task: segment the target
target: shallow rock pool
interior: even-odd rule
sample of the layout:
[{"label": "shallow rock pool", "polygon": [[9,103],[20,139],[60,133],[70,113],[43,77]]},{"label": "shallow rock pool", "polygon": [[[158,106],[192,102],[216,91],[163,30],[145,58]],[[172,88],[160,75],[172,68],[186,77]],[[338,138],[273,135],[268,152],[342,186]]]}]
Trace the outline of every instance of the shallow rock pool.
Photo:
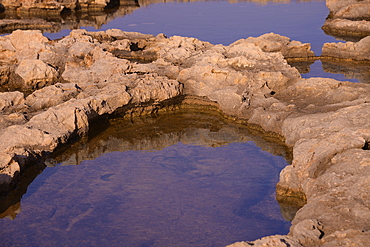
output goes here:
[{"label": "shallow rock pool", "polygon": [[273,234],[286,234],[291,224],[280,214],[280,207],[275,198],[275,188],[280,170],[287,165],[284,157],[289,157],[289,151],[284,146],[265,138],[260,137],[243,126],[229,122],[217,114],[210,114],[202,112],[185,111],[176,113],[129,120],[118,119],[102,126],[106,126],[106,131],[98,131],[48,160],[48,167],[31,183],[20,202],[13,202],[10,208],[1,214],[0,226],[3,246],[222,246],[243,240],[251,240]]}]

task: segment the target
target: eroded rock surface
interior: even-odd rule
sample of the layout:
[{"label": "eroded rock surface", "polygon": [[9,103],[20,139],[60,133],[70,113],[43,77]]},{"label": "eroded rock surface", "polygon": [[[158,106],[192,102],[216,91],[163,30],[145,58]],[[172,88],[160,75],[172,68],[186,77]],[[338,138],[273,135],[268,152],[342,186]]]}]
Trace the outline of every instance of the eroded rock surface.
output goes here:
[{"label": "eroded rock surface", "polygon": [[[280,246],[335,246],[339,244],[364,243],[370,242],[368,219],[370,202],[365,190],[369,185],[366,177],[369,160],[370,124],[370,85],[358,83],[341,82],[325,78],[302,79],[298,71],[287,63],[286,58],[299,58],[312,56],[309,46],[275,34],[267,34],[257,38],[241,39],[228,46],[215,45],[193,38],[156,36],[112,30],[104,32],[88,32],[84,30],[75,30],[68,36],[58,41],[49,41],[36,31],[17,31],[1,38],[2,59],[3,87],[16,88],[22,92],[6,92],[1,94],[0,101],[2,106],[0,157],[2,192],[7,192],[17,180],[20,173],[30,165],[62,145],[86,134],[92,122],[100,116],[112,114],[140,114],[144,112],[155,112],[182,93],[208,98],[228,116],[251,126],[261,128],[267,133],[279,136],[289,147],[293,147],[293,162],[281,172],[277,192],[278,198],[285,203],[305,205],[299,210],[293,222],[289,236],[273,236],[250,243],[246,242],[237,243],[236,246]],[[40,66],[23,66],[31,61]],[[15,40],[23,40],[23,45],[17,44]]]},{"label": "eroded rock surface", "polygon": [[325,43],[322,49],[322,56],[325,57],[331,57],[349,60],[364,61],[370,62],[370,36],[368,36],[364,38],[357,42],[348,42],[344,43],[340,42],[336,43]]},{"label": "eroded rock surface", "polygon": [[92,0],[78,1],[67,0],[63,1],[41,1],[37,0],[25,1],[18,1],[2,0],[0,3],[0,13],[2,17],[0,21],[1,28],[0,33],[4,34],[13,32],[18,29],[25,30],[40,30],[52,33],[59,32],[65,29],[72,29],[81,27],[92,26],[98,29],[103,25],[118,17],[122,17],[133,12],[140,7],[137,1],[133,0],[113,0],[109,1],[102,0],[96,1]]},{"label": "eroded rock surface", "polygon": [[61,1],[51,0],[46,1],[40,0],[15,1],[12,0],[1,0],[1,4],[3,5],[5,9],[18,9],[18,11],[24,11],[41,10],[62,11],[65,7],[71,10],[80,9],[104,8],[112,1],[108,0],[82,0],[77,1],[73,0],[65,0]]},{"label": "eroded rock surface", "polygon": [[326,0],[326,6],[329,8],[330,12],[329,16],[322,28],[328,34],[337,37],[343,37],[347,39],[356,38],[354,39],[362,38],[366,36],[370,35],[370,1],[368,0],[356,1],[358,0]]}]

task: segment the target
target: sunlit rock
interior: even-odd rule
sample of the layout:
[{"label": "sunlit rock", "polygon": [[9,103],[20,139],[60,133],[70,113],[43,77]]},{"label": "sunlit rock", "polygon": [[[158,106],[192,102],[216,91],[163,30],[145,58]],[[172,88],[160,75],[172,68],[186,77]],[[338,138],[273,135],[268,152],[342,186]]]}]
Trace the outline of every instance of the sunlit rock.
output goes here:
[{"label": "sunlit rock", "polygon": [[346,40],[356,38],[362,38],[366,36],[370,35],[370,1],[368,0],[359,1],[353,0],[327,0],[326,4],[330,11],[328,18],[322,28],[328,34],[337,37],[344,37]]},{"label": "sunlit rock", "polygon": [[18,106],[24,103],[24,97],[23,93],[19,92],[3,92],[5,93],[0,93],[0,110],[4,112],[5,111],[10,108],[15,107],[13,106]]},{"label": "sunlit rock", "polygon": [[245,242],[237,242],[233,244],[226,246],[227,247],[247,247],[251,246],[256,247],[266,247],[270,246],[279,247],[300,247],[304,246],[302,245],[296,240],[295,239],[288,236],[278,235],[273,235],[275,236],[271,236],[265,237],[255,241]]},{"label": "sunlit rock", "polygon": [[290,38],[276,34],[272,33],[268,33],[255,38],[251,37],[247,38],[246,41],[251,42],[258,46],[265,52],[281,52],[285,58],[305,58],[314,57],[315,55],[311,49],[311,45],[307,43],[303,44],[299,41],[291,41]]},{"label": "sunlit rock", "polygon": [[36,59],[26,59],[22,60],[15,70],[15,74],[22,78],[23,82],[21,86],[23,88],[29,88],[33,89],[37,88],[41,88],[47,85],[51,84],[56,81],[56,79],[58,76],[58,72],[54,68],[40,60]]},{"label": "sunlit rock", "polygon": [[363,19],[370,18],[370,1],[368,0],[356,1],[358,0],[326,0],[326,6],[329,8],[331,17],[335,18],[356,19]]},{"label": "sunlit rock", "polygon": [[348,59],[360,61],[370,61],[370,36],[368,36],[364,38],[357,42],[335,43],[325,43],[322,49],[322,56],[327,57],[331,57],[344,59]]},{"label": "sunlit rock", "polygon": [[[0,95],[3,113],[0,119],[0,154],[1,193],[6,193],[14,186],[21,173],[31,164],[64,145],[86,135],[93,122],[101,116],[118,115],[126,117],[155,112],[185,100],[183,94],[196,95],[198,100],[187,98],[187,104],[199,104],[202,98],[229,117],[278,137],[293,149],[293,162],[281,172],[277,190],[278,199],[291,204],[302,206],[294,219],[289,237],[270,237],[252,242],[261,246],[271,244],[286,246],[332,246],[336,243],[364,243],[368,240],[369,199],[364,192],[370,182],[362,175],[367,174],[368,148],[370,141],[370,114],[369,96],[370,84],[343,82],[325,78],[302,79],[298,71],[287,63],[284,56],[308,57],[313,55],[308,46],[279,35],[268,34],[258,38],[241,39],[228,46],[215,45],[193,38],[156,36],[112,30],[105,32],[88,32],[84,30],[76,30],[61,40],[49,41],[38,32],[16,32],[0,39],[1,48],[5,53],[1,73],[5,75],[1,83],[5,85],[12,84],[26,92]],[[368,60],[368,37],[356,43],[326,45],[325,49],[331,48],[332,57],[349,56],[353,59]],[[21,44],[14,42],[23,38],[27,40]],[[236,245],[242,246],[251,243],[241,242]],[[34,91],[28,93],[31,84]],[[357,192],[348,193],[347,188]],[[26,50],[28,41],[30,49]]]},{"label": "sunlit rock", "polygon": [[76,84],[72,83],[60,83],[45,87],[39,90],[34,91],[34,92],[25,98],[25,104],[33,110],[31,111],[37,111],[57,105],[69,100],[70,99],[76,97],[81,92],[81,88],[79,88]]}]

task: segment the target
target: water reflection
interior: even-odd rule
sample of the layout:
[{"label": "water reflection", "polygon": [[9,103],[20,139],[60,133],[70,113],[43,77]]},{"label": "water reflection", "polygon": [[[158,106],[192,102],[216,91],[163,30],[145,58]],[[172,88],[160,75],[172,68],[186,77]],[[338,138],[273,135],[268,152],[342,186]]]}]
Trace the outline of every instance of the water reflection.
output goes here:
[{"label": "water reflection", "polygon": [[[48,38],[55,39],[68,35],[71,29],[84,28],[90,31],[105,30],[113,28],[156,35],[162,32],[168,36],[176,35],[193,37],[216,44],[228,45],[236,40],[252,36],[256,37],[269,32],[274,32],[305,43],[310,43],[316,55],[320,55],[323,43],[339,41],[335,38],[325,34],[321,28],[330,12],[325,5],[325,0],[309,1],[268,0],[232,1],[198,1],[130,0],[115,1],[117,5],[111,8],[84,12],[75,10],[53,13],[40,11],[24,12],[7,10],[0,15],[1,33],[8,33],[16,29],[41,29]],[[312,66],[300,64],[299,70],[307,74],[303,77],[327,77],[345,81],[350,74],[350,81],[369,83],[368,76],[361,73],[368,73],[364,66],[356,67],[353,63],[345,67],[341,66],[320,67],[321,63],[317,62]]]},{"label": "water reflection", "polygon": [[57,155],[51,162],[56,167],[47,167],[28,188],[21,201],[22,210],[15,209],[12,216],[18,213],[14,220],[4,219],[0,220],[0,230],[3,246],[73,246],[77,245],[94,246],[222,246],[241,240],[250,240],[267,235],[287,233],[290,223],[282,218],[274,193],[279,171],[287,164],[282,157],[271,154],[256,146],[256,143],[275,154],[287,156],[289,151],[283,146],[252,134],[249,130],[242,126],[228,122],[216,113],[210,114],[203,112],[184,111],[179,113],[162,115],[152,118],[139,118],[132,120],[116,120],[109,126],[102,123],[106,127],[105,131],[96,133]]},{"label": "water reflection", "polygon": [[303,61],[291,61],[288,63],[292,66],[296,67],[301,74],[303,78],[320,77],[328,78],[332,78],[341,81],[345,81],[366,83],[370,83],[370,62],[360,62],[340,60],[323,58],[319,60]]},{"label": "water reflection", "polygon": [[238,125],[223,118],[222,115],[216,112],[208,112],[202,115],[199,111],[187,110],[179,110],[175,113],[161,114],[155,117],[149,117],[130,119],[114,119],[109,122],[103,121],[95,126],[96,131],[92,130],[89,138],[80,141],[72,145],[69,149],[61,151],[46,161],[48,166],[63,165],[78,165],[82,161],[89,159],[94,159],[108,152],[135,150],[159,150],[178,143],[193,144],[204,146],[216,147],[226,145],[235,142],[240,142],[253,141],[258,146],[264,150],[275,155],[281,156],[290,161],[290,150],[283,143],[276,140],[271,141],[266,137],[261,137],[260,133],[251,130],[242,125]]},{"label": "water reflection", "polygon": [[[148,5],[157,4],[201,2],[218,2],[215,0],[194,0],[196,1],[178,0],[169,1],[163,0],[122,0],[118,1],[113,1],[104,8],[98,9],[87,9],[83,11],[78,9],[74,10],[74,9],[65,8],[61,11],[57,9],[33,8],[26,11],[21,11],[16,7],[12,8],[4,7],[0,2],[0,18],[1,26],[0,33],[4,34],[19,29],[38,29],[44,32],[57,33],[63,30],[69,30],[84,27],[93,27],[99,30],[105,24],[107,24],[114,19],[128,15],[133,13],[133,11],[141,7],[147,7]],[[285,3],[293,2],[290,0],[232,0],[228,2],[230,3],[250,2],[258,4]],[[293,1],[296,2],[302,2],[300,1]]]},{"label": "water reflection", "polygon": [[83,12],[79,11],[67,11],[57,12],[41,10],[25,11],[20,12],[15,9],[6,10],[0,14],[0,20],[1,26],[0,33],[3,34],[10,33],[16,29],[26,30],[30,29],[33,30],[37,29],[43,32],[56,33],[63,32],[68,34],[70,30],[88,26],[98,29],[103,25],[108,23],[114,19],[120,17],[130,14],[141,6],[139,6],[136,0],[127,0],[125,1],[120,1],[120,4],[111,8],[102,9],[101,11],[96,10]]},{"label": "water reflection", "polygon": [[370,83],[370,64],[367,62],[359,62],[339,60],[322,59],[320,60],[305,62],[295,62],[289,63],[293,66],[297,68],[302,75],[303,78],[318,77],[332,78],[341,81],[348,81],[355,82]]}]

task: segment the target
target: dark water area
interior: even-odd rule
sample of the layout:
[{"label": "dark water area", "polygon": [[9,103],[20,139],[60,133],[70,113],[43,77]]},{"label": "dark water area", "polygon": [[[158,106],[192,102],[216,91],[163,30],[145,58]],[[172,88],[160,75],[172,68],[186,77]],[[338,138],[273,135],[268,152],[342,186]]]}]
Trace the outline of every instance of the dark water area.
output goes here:
[{"label": "dark water area", "polygon": [[224,246],[237,241],[254,239],[273,234],[287,234],[291,223],[283,218],[280,207],[275,198],[275,188],[280,170],[288,164],[284,158],[289,158],[289,150],[278,142],[260,136],[243,126],[227,121],[218,115],[201,112],[185,111],[152,117],[139,118],[132,120],[115,120],[102,131],[94,133],[48,160],[48,166],[28,187],[20,202],[14,203],[7,211],[2,213],[0,223],[1,246]]}]

